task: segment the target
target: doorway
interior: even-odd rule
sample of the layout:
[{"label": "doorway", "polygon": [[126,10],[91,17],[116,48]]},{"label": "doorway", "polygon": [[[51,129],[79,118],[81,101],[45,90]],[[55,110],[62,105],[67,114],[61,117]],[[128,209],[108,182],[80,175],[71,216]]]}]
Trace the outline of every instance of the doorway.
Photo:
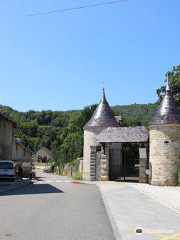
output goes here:
[{"label": "doorway", "polygon": [[116,144],[110,148],[109,165],[109,179],[112,181],[128,181],[139,182],[139,148],[138,144],[126,143],[118,143]]}]

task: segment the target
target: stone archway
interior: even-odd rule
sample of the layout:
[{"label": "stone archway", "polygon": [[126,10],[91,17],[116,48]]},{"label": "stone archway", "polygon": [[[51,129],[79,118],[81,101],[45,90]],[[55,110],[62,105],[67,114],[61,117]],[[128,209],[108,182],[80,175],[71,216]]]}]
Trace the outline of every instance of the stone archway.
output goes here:
[{"label": "stone archway", "polygon": [[[124,143],[133,143],[139,144],[139,182],[143,183],[148,182],[148,176],[147,172],[148,166],[148,156],[147,152],[148,146],[148,132],[146,128],[142,127],[137,127],[133,128],[110,128],[106,129],[100,133],[97,137],[96,143],[99,142],[101,143],[97,146],[91,146],[90,173],[90,181],[100,181],[117,180],[118,174],[126,178],[125,174],[125,170],[123,169],[122,152],[122,148],[116,146]],[[115,168],[113,177],[113,167]],[[111,157],[114,156],[114,159]]]}]

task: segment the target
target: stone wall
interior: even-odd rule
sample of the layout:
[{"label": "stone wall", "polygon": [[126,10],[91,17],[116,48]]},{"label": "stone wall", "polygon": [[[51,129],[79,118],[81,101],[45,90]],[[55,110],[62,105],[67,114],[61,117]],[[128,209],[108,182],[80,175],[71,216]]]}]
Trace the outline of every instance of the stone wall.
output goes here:
[{"label": "stone wall", "polygon": [[139,158],[139,182],[142,183],[148,183],[148,176],[146,172],[146,171],[148,168],[148,159],[146,158],[143,159],[142,157],[140,160]]},{"label": "stone wall", "polygon": [[99,143],[95,143],[96,136],[105,128],[103,127],[95,127],[84,131],[84,144],[83,161],[83,180],[90,180],[90,166],[91,150],[91,146],[95,146],[99,145]]},{"label": "stone wall", "polygon": [[13,145],[12,160],[16,161],[21,160],[25,162],[31,162],[32,160],[32,153],[29,151],[19,143],[17,142],[15,141],[17,140],[13,140]]},{"label": "stone wall", "polygon": [[152,125],[154,126],[150,126],[150,152],[151,180],[151,184],[153,185],[176,186],[178,183],[178,179],[177,172],[179,167],[180,169],[180,125]]},{"label": "stone wall", "polygon": [[108,143],[104,143],[106,144],[103,146],[102,145],[101,154],[101,181],[109,181],[109,156],[110,146],[112,146]]},{"label": "stone wall", "polygon": [[0,159],[3,160],[12,160],[12,150],[13,132],[13,126],[12,122],[9,121],[3,117],[0,116]]},{"label": "stone wall", "polygon": [[79,160],[79,166],[78,170],[81,172],[83,172],[83,160]]},{"label": "stone wall", "polygon": [[16,166],[21,166],[23,171],[22,174],[23,177],[29,177],[32,170],[32,153],[29,151],[22,145],[14,139],[13,142],[12,161],[13,160],[15,162]]},{"label": "stone wall", "polygon": [[[148,144],[139,144],[139,182],[142,183],[148,183],[149,181],[149,168],[148,153],[147,148],[148,150]],[[148,175],[146,171],[148,170]]]}]

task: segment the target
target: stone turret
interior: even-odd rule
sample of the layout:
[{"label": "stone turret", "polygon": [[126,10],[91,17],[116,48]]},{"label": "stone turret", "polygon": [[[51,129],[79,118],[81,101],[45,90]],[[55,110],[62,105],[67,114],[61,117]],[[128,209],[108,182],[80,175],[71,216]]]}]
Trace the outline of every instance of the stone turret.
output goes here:
[{"label": "stone turret", "polygon": [[150,181],[152,185],[167,186],[176,186],[178,181],[177,172],[180,167],[180,113],[176,104],[174,100],[170,89],[169,82],[168,82],[166,87],[166,91],[162,101],[154,117],[149,125],[150,129],[150,164],[151,172]]},{"label": "stone turret", "polygon": [[103,91],[103,96],[100,102],[91,118],[86,124],[84,127],[84,145],[83,164],[83,179],[86,180],[90,180],[90,163],[91,151],[91,147],[94,147],[99,145],[99,143],[95,143],[96,136],[104,129],[108,127],[118,127],[119,125],[116,120],[106,99],[105,92],[104,88]]}]

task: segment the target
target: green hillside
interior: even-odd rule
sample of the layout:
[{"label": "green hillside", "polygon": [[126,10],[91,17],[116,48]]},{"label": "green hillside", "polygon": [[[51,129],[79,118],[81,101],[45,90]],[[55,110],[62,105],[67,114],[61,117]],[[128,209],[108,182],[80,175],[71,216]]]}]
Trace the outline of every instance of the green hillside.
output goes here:
[{"label": "green hillside", "polygon": [[[53,159],[57,165],[65,163],[70,162],[78,157],[82,157],[83,151],[83,127],[85,124],[91,117],[97,105],[96,104],[91,106],[84,108],[84,110],[60,111],[53,111],[49,110],[45,111],[36,111],[32,110],[25,112],[17,111],[9,107],[0,105],[0,112],[1,112],[13,118],[19,122],[18,129],[16,129],[14,134],[16,138],[20,138],[22,143],[33,151],[37,151],[41,147],[46,147],[52,151],[53,155]],[[112,109],[115,115],[123,114],[123,126],[131,126],[142,125],[147,126],[150,120],[154,114],[156,110],[156,104],[132,104],[134,105],[113,106]]]},{"label": "green hillside", "polygon": [[129,119],[132,123],[132,125],[139,125],[148,126],[148,124],[154,115],[157,109],[157,105],[155,104],[133,104],[131,105],[125,105],[119,106],[121,105],[113,106],[112,109],[117,112],[115,113],[120,112],[121,115],[122,113],[122,116]]},{"label": "green hillside", "polygon": [[[44,146],[50,149],[61,146],[65,140],[68,134],[66,133],[73,133],[78,131],[82,135],[83,131],[83,127],[85,123],[89,120],[96,106],[95,104],[90,108],[85,108],[84,110],[60,111],[53,111],[49,110],[40,112],[31,110],[26,112],[20,112],[13,109],[9,107],[0,105],[0,112],[1,112],[13,118],[19,122],[19,127],[15,132],[15,136],[21,139],[22,143],[30,147],[34,151],[43,146]],[[147,126],[149,121],[152,117],[156,110],[156,105],[152,104],[135,104],[131,105],[117,106],[111,107],[115,115],[119,115],[119,113],[123,115],[124,122],[124,126],[129,126],[142,125]]]}]

